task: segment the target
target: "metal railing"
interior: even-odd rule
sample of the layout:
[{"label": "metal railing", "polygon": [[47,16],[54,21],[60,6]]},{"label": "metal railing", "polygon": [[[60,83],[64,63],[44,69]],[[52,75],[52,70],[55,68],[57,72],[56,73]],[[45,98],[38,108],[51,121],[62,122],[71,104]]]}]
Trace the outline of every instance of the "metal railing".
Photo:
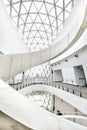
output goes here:
[{"label": "metal railing", "polygon": [[16,81],[16,84],[15,81],[12,85],[11,83],[8,85],[12,86],[15,90],[23,89],[21,88],[27,87],[31,85],[38,84],[43,84],[55,87],[59,89],[62,89],[63,90],[71,93],[84,98],[87,99],[87,86],[83,87],[82,87],[78,85],[74,85],[73,83],[75,82],[72,81],[72,84],[66,83],[62,82],[54,81],[53,83],[53,81],[48,79],[46,80],[37,81],[37,82],[33,80],[30,81],[29,79],[25,79],[25,80],[22,81],[24,82],[20,81],[22,82]]}]

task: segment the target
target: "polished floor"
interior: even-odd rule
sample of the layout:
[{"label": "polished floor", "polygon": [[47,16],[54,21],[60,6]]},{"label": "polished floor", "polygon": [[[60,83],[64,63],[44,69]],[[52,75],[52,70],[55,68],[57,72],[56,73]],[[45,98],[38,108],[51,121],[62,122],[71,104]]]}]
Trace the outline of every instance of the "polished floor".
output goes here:
[{"label": "polished floor", "polygon": [[31,129],[30,129],[16,121],[5,114],[0,111],[0,130],[33,130]]}]

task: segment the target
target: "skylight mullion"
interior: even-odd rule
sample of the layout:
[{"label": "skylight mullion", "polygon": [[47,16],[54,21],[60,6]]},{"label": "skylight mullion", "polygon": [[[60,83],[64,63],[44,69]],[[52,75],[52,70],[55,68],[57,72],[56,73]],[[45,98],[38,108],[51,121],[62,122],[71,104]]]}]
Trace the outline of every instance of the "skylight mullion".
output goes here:
[{"label": "skylight mullion", "polygon": [[[45,27],[41,18],[39,13],[38,14],[40,19],[44,29],[47,37],[48,39],[48,35],[47,35]],[[35,7],[38,13],[38,9],[36,7],[35,5]],[[40,8],[39,12],[40,10],[41,10]],[[43,5],[42,4],[42,6],[43,6]]]},{"label": "skylight mullion", "polygon": [[51,23],[49,15],[45,2],[45,0],[44,1],[44,3],[47,14],[47,18],[48,17],[51,30],[52,37],[53,39],[53,33]]},{"label": "skylight mullion", "polygon": [[57,13],[56,4],[55,0],[54,1],[54,6],[56,18],[55,17],[56,20],[56,24],[57,34],[58,36],[58,20]]},{"label": "skylight mullion", "polygon": [[[43,22],[45,22],[46,18],[48,17],[46,15],[46,17]],[[50,13],[53,8],[48,12]],[[48,30],[50,26],[46,29]],[[52,3],[52,5],[53,5],[53,4]],[[47,40],[48,40],[48,39],[47,38]]]},{"label": "skylight mullion", "polygon": [[[40,35],[43,42],[44,42],[42,37],[40,33],[40,31],[38,31]],[[39,13],[40,21],[41,19],[41,25],[42,23],[42,20]],[[40,12],[41,9],[43,5],[43,3],[39,11]],[[38,11],[36,5],[35,7],[38,13]],[[39,27],[39,30],[40,28],[42,25]],[[44,26],[43,25],[43,27],[44,27]],[[45,28],[44,29],[45,31]]]},{"label": "skylight mullion", "polygon": [[[39,30],[41,32],[45,32],[43,30]],[[25,31],[25,33],[28,32],[30,31]],[[52,33],[48,32],[46,32],[50,34]],[[31,30],[34,31],[38,31],[36,30]],[[19,26],[19,28],[20,28],[20,27]]]},{"label": "skylight mullion", "polygon": [[[38,13],[37,13],[36,18],[34,19],[34,23],[38,15]],[[39,12],[41,9],[43,5],[41,6],[41,8],[39,9]],[[38,33],[36,32],[35,36]],[[28,35],[28,38],[29,38],[29,35]],[[35,8],[37,9],[36,7]],[[35,4],[34,5],[35,6]],[[38,11],[37,12],[38,12]],[[40,27],[39,28],[40,28]],[[43,39],[42,39],[43,40]],[[32,42],[33,42],[33,41]]]},{"label": "skylight mullion", "polygon": [[[34,38],[36,41],[35,37],[38,32],[36,29],[36,32],[32,41],[33,44]],[[28,33],[28,37],[27,40],[30,38]],[[36,25],[35,27],[37,28]],[[35,24],[34,22],[33,24]],[[33,20],[32,19],[32,21],[33,21]]]},{"label": "skylight mullion", "polygon": [[12,0],[10,0],[10,17],[12,17]]},{"label": "skylight mullion", "polygon": [[24,24],[23,30],[23,34],[24,36],[24,32],[27,20],[28,19],[28,15],[32,5],[32,1],[31,3],[28,10],[26,18]]},{"label": "skylight mullion", "polygon": [[[35,18],[31,27],[32,30],[32,28],[34,23],[38,15],[38,12]],[[30,32],[28,35],[28,40],[29,38]],[[40,9],[41,9],[41,8],[40,7]],[[40,11],[40,10],[39,9],[39,11]]]},{"label": "skylight mullion", "polygon": [[20,15],[21,10],[22,0],[20,0],[20,3],[18,15],[17,25],[17,29],[19,27],[19,23]]},{"label": "skylight mullion", "polygon": [[[35,39],[35,36],[32,35],[33,36],[33,41],[34,39],[36,40],[36,43],[37,43],[37,40]],[[28,42],[29,38],[27,38],[27,42]],[[33,42],[31,42],[32,44]],[[31,31],[30,31],[31,32]],[[32,33],[31,34],[32,34]]]},{"label": "skylight mullion", "polygon": [[65,22],[65,0],[63,0],[63,25]]},{"label": "skylight mullion", "polygon": [[[44,13],[40,12],[38,13],[41,15],[46,15],[44,16],[48,15],[46,14],[43,12]],[[37,14],[37,12],[29,12],[29,14]],[[22,13],[21,16],[23,15],[27,15],[27,13]],[[48,16],[54,18],[56,17],[52,15],[51,15]],[[14,18],[18,16],[16,15],[14,16],[12,17]],[[23,4],[23,3],[22,2],[22,4]]]},{"label": "skylight mullion", "polygon": [[[38,32],[41,37],[40,38],[42,37],[39,30],[36,25],[35,23],[35,28],[36,26],[37,30],[35,35],[35,37]],[[40,27],[39,26],[39,28],[40,28]],[[42,38],[42,40],[43,40],[43,39]],[[32,40],[32,42],[33,42],[33,41]]]}]

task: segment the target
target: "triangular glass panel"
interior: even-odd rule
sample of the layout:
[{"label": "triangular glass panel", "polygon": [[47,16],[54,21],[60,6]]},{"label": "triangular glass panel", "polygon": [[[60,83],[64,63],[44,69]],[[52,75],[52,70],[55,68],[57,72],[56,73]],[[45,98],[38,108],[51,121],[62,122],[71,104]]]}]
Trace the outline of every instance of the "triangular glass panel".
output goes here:
[{"label": "triangular glass panel", "polygon": [[62,22],[63,20],[63,11],[58,17]]},{"label": "triangular glass panel", "polygon": [[68,13],[72,11],[71,10],[72,5],[70,4],[64,9],[67,10]]},{"label": "triangular glass panel", "polygon": [[26,26],[27,24],[28,31],[30,31],[32,24],[33,23],[27,23]]},{"label": "triangular glass panel", "polygon": [[19,19],[19,25],[24,24],[24,23],[21,17]]},{"label": "triangular glass panel", "polygon": [[32,30],[37,30],[36,25],[35,27],[35,23],[34,25],[33,23]]},{"label": "triangular glass panel", "polygon": [[63,0],[58,0],[57,5],[61,8],[63,8]]},{"label": "triangular glass panel", "polygon": [[35,1],[34,4],[36,8],[37,11],[40,12],[40,10],[42,7],[42,2]]},{"label": "triangular glass panel", "polygon": [[[67,3],[68,5],[71,0],[65,0],[65,5],[66,7]],[[70,2],[70,4],[71,4],[71,3]]]},{"label": "triangular glass panel", "polygon": [[61,13],[62,9],[58,7],[56,7],[57,15],[57,16]]},{"label": "triangular glass panel", "polygon": [[13,7],[12,10],[12,18],[14,16],[18,16],[18,15],[15,9]]},{"label": "triangular glass panel", "polygon": [[34,38],[37,32],[37,30],[36,30],[32,31],[32,33],[33,36]]},{"label": "triangular glass panel", "polygon": [[28,14],[27,23],[32,23],[32,20],[30,16]]},{"label": "triangular glass panel", "polygon": [[22,20],[25,22],[27,15],[25,14],[23,15],[21,15]]},{"label": "triangular glass panel", "polygon": [[38,15],[42,18],[41,19],[43,23],[46,18],[48,16],[45,14],[40,14]]},{"label": "triangular glass panel", "polygon": [[36,22],[42,22],[40,16],[38,15],[35,21]]},{"label": "triangular glass panel", "polygon": [[31,7],[32,2],[28,1],[24,2],[23,3],[23,4],[27,11],[29,11],[30,5]]},{"label": "triangular glass panel", "polygon": [[42,37],[39,35],[41,34],[37,32],[36,36],[37,38]]},{"label": "triangular glass panel", "polygon": [[[35,37],[33,35],[33,33],[29,33],[29,37],[31,38]],[[33,39],[32,38],[32,40],[33,40]]]},{"label": "triangular glass panel", "polygon": [[47,14],[47,13],[44,3],[40,11],[42,13]]},{"label": "triangular glass panel", "polygon": [[33,1],[31,7],[30,12],[37,12],[36,8],[35,7]]},{"label": "triangular glass panel", "polygon": [[36,27],[37,27],[37,31],[39,31],[41,26],[41,23],[37,22],[39,23],[35,23]]},{"label": "triangular glass panel", "polygon": [[46,6],[48,13],[50,12],[53,7],[53,5],[51,4],[46,4]]},{"label": "triangular glass panel", "polygon": [[50,25],[50,18],[49,20],[48,15],[44,22],[49,25]]},{"label": "triangular glass panel", "polygon": [[18,14],[19,12],[20,3],[18,3],[13,5],[14,7]]},{"label": "triangular glass panel", "polygon": [[54,5],[52,9],[49,14],[49,15],[54,16],[55,16],[55,12]]},{"label": "triangular glass panel", "polygon": [[58,25],[59,27],[62,23],[63,22],[58,19]]},{"label": "triangular glass panel", "polygon": [[53,4],[54,2],[54,0],[44,0],[47,2]]},{"label": "triangular glass panel", "polygon": [[20,25],[18,29],[19,34],[23,33],[22,32],[21,28],[20,30]]},{"label": "triangular glass panel", "polygon": [[51,17],[50,17],[50,19],[51,25],[55,20],[57,18]]},{"label": "triangular glass panel", "polygon": [[29,29],[27,25],[25,25],[25,31],[24,29],[25,33],[27,31],[29,31]]},{"label": "triangular glass panel", "polygon": [[32,21],[33,22],[34,22],[37,16],[37,14],[31,13],[29,15]]},{"label": "triangular glass panel", "polygon": [[14,17],[16,18],[12,18],[15,23],[17,24],[18,17]]},{"label": "triangular glass panel", "polygon": [[26,37],[28,37],[28,32],[25,33]]},{"label": "triangular glass panel", "polygon": [[27,13],[27,11],[22,3],[21,8],[21,14],[23,14]]}]

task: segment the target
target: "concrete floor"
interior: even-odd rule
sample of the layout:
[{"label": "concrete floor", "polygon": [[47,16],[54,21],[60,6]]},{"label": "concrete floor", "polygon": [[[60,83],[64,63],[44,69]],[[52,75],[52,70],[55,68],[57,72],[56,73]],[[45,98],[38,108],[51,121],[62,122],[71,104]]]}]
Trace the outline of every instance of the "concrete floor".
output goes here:
[{"label": "concrete floor", "polygon": [[25,126],[16,121],[3,113],[3,112],[0,111],[0,130],[33,130],[29,128],[28,128]]}]

